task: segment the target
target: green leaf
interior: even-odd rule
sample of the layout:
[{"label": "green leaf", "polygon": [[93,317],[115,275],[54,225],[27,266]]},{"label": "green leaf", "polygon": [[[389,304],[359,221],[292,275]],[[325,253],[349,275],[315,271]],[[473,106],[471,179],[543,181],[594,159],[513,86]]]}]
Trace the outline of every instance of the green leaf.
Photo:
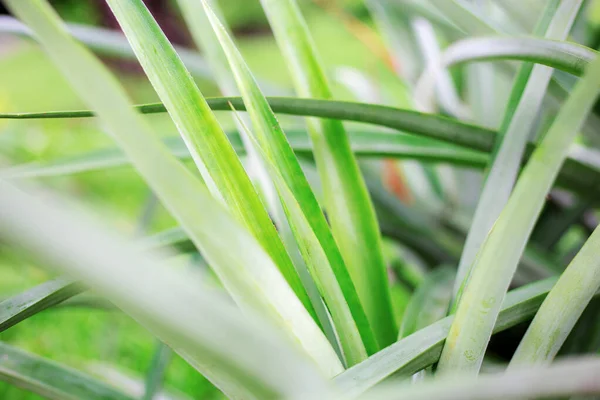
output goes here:
[{"label": "green leaf", "polygon": [[455,276],[455,269],[448,266],[443,267],[439,267],[427,274],[424,279],[419,285],[411,297],[409,302],[405,310],[399,335],[399,339],[403,338],[438,321],[446,316],[450,302],[452,293],[451,289]]},{"label": "green leaf", "polygon": [[158,342],[155,347],[154,356],[153,356],[149,371],[147,372],[144,387],[144,394],[142,400],[153,400],[155,396],[160,390],[163,384],[163,383],[167,368],[172,358],[173,352],[167,345],[162,342]]},{"label": "green leaf", "polygon": [[[230,396],[249,396],[260,398],[276,395],[289,396],[309,390],[326,390],[325,382],[312,361],[277,328],[258,314],[242,315],[229,299],[205,286],[200,275],[191,270],[176,270],[162,264],[163,254],[142,253],[138,247],[126,244],[91,221],[87,215],[74,213],[75,207],[29,188],[26,193],[4,182],[0,182],[0,235],[5,241],[18,246],[84,283],[105,296],[175,350]],[[9,3],[13,12],[29,17],[28,11]],[[269,363],[264,362],[264,354],[269,354]],[[272,284],[271,289],[279,287]]]},{"label": "green leaf", "polygon": [[[405,110],[387,106],[340,101],[293,98],[269,97],[268,101],[275,113],[337,119],[374,124],[442,141],[480,151],[492,153],[497,132],[484,127],[463,123],[454,119],[438,115],[422,113],[410,110]],[[590,163],[585,155],[574,151],[561,171],[557,183],[572,190],[582,193],[589,193],[591,187],[600,182],[600,167]],[[0,114],[0,118],[26,119],[31,118],[47,118],[90,117],[94,115],[91,111],[56,112]],[[245,105],[240,97],[230,98],[207,98],[210,107],[214,110],[231,111],[231,105],[237,110],[245,110]],[[165,112],[164,105],[157,103],[141,105],[137,109],[142,113],[150,113]],[[524,155],[528,158],[536,147],[530,143]],[[242,145],[234,142],[234,146]]]},{"label": "green leaf", "polygon": [[[72,23],[66,23],[67,29],[72,36],[91,50],[100,55],[114,57],[127,60],[137,60],[136,56],[124,35],[119,32],[99,27]],[[214,78],[214,73],[202,56],[196,52],[189,49],[175,46],[176,51],[179,56],[186,67],[195,78],[210,79]],[[33,31],[21,22],[10,16],[0,15],[0,34],[11,34],[24,37],[34,37]],[[284,94],[286,90],[262,79],[260,82],[261,87],[273,94]]]},{"label": "green leaf", "polygon": [[[72,36],[91,50],[100,55],[104,56],[117,57],[128,60],[136,60],[136,57],[129,44],[123,34],[113,30],[80,24],[70,23],[64,25]],[[192,74],[197,77],[208,79],[212,78],[212,74],[208,66],[199,54],[184,48],[177,47],[176,50]],[[23,37],[32,38],[36,39],[34,32],[24,24],[14,18],[4,15],[0,17],[0,33],[5,34],[11,34]]]},{"label": "green leaf", "polygon": [[[254,183],[264,196],[269,210],[284,244],[293,261],[319,322],[330,342],[339,349],[336,335],[326,308],[313,280],[300,256],[290,228],[272,182],[263,163],[259,157],[253,145],[246,135],[239,136],[243,143],[243,147],[246,153],[245,166]],[[222,93],[229,96],[239,95],[234,74],[229,67],[228,59],[212,26],[199,0],[177,0],[184,18],[196,43],[206,57],[215,75],[215,79]],[[236,127],[239,132],[244,132],[244,124],[249,126],[250,120],[244,115],[240,117],[243,123],[236,123]],[[220,15],[220,10],[216,7],[216,3],[211,0],[209,3],[215,14]],[[228,28],[221,23],[225,33],[229,34]]]},{"label": "green leaf", "polygon": [[[526,63],[521,66],[514,82],[492,156],[492,164],[487,175],[461,257],[454,289],[455,301],[459,301],[459,290],[467,284],[472,265],[486,237],[508,200],[520,169],[524,151],[542,104],[553,70],[547,67]],[[551,39],[563,39],[568,35],[574,19],[581,5],[581,0],[569,1],[551,0],[546,3],[545,10],[540,19],[536,28],[536,34],[541,34]],[[455,367],[451,364],[451,370]]]},{"label": "green leaf", "polygon": [[324,215],[295,155],[279,123],[234,44],[204,0],[204,9],[228,59],[255,130],[244,130],[259,153],[275,186],[304,260],[330,312],[347,364],[353,365],[365,359],[367,355],[376,352],[378,347],[345,264]]},{"label": "green leaf", "polygon": [[[483,153],[437,142],[433,140],[392,132],[362,131],[348,131],[352,149],[356,157],[364,158],[381,157],[403,159],[411,159],[429,163],[447,163],[452,165],[482,169],[487,165],[489,158]],[[123,152],[116,148],[107,148],[69,157],[59,158],[45,162],[38,162],[16,165],[0,170],[0,177],[7,179],[20,179],[70,175],[84,172],[102,170],[126,166],[130,164]],[[286,136],[296,155],[312,156],[312,148],[308,137],[305,131],[286,129]],[[191,158],[183,141],[178,137],[163,139],[163,142],[174,156],[183,160],[187,160]],[[238,132],[228,132],[228,137],[240,157],[246,153],[240,138]]]},{"label": "green leaf", "polygon": [[411,385],[404,383],[391,384],[381,388],[377,388],[362,398],[366,400],[449,400],[454,399],[475,400],[512,399],[517,400],[527,398],[562,398],[572,395],[595,395],[600,394],[600,385],[596,379],[600,371],[600,357],[574,359],[557,363],[551,366],[530,368],[484,375],[477,377],[459,377],[423,381],[417,384]]},{"label": "green leaf", "polygon": [[312,313],[315,313],[308,296],[289,255],[286,250],[257,192],[232,146],[193,80],[164,34],[141,0],[119,1],[109,0],[108,3],[116,17],[149,79],[175,124],[212,195],[223,203],[230,211],[257,239],[275,263],[306,308]]},{"label": "green leaf", "polygon": [[596,228],[577,255],[561,275],[558,281],[540,308],[519,345],[510,363],[510,368],[531,364],[544,364],[552,361],[595,293],[600,287],[600,228]]},{"label": "green leaf", "polygon": [[512,60],[531,62],[548,66],[578,76],[582,76],[587,65],[597,57],[598,51],[576,43],[558,40],[552,40],[548,38],[528,37],[487,36],[466,38],[452,44],[444,51],[443,66],[448,67],[459,65],[464,63],[477,61]]},{"label": "green leaf", "polygon": [[433,6],[462,30],[473,36],[479,36],[493,34],[499,29],[494,27],[492,22],[485,19],[474,11],[472,5],[468,4],[464,1],[460,0],[450,0],[446,1],[438,1],[430,2]]},{"label": "green leaf", "polygon": [[[314,148],[315,158],[324,191],[325,203],[333,233],[358,294],[372,329],[381,348],[395,341],[397,333],[392,312],[388,280],[381,248],[380,234],[374,210],[363,179],[351,150],[347,134],[341,122],[334,120],[307,120],[308,128]],[[311,97],[328,99],[332,97],[326,78],[317,56],[308,29],[295,0],[261,0],[262,4],[281,50],[288,65],[298,93],[301,97]]]},{"label": "green leaf", "polygon": [[[302,304],[288,285],[272,260],[252,235],[241,226],[208,191],[206,187],[169,153],[166,147],[155,137],[140,115],[131,111],[131,105],[124,92],[115,79],[86,49],[73,41],[63,28],[58,17],[46,2],[37,0],[33,3],[10,0],[9,4],[14,13],[25,20],[36,32],[38,40],[84,101],[98,114],[99,118],[168,210],[180,224],[208,261],[235,300],[252,315],[258,313],[274,323],[280,330],[303,348],[326,373],[332,374],[329,363],[337,358],[326,339]],[[203,374],[211,374],[192,352],[188,360],[203,370]],[[214,379],[225,379],[221,373]],[[226,244],[222,238],[228,239]]]},{"label": "green leaf", "polygon": [[58,278],[53,280],[45,282],[17,295],[0,302],[0,332],[5,330],[41,311],[57,304],[80,293],[84,290],[83,285],[64,278]]},{"label": "green leaf", "polygon": [[[344,395],[350,398],[360,395],[389,376],[396,374],[401,377],[407,377],[437,362],[454,317],[449,316],[400,340],[336,377],[334,381]],[[494,328],[494,333],[502,331],[532,318],[548,293],[556,281],[554,277],[516,289],[508,293],[503,303],[499,317]]]},{"label": "green leaf", "polygon": [[440,360],[440,367],[448,371],[467,370],[474,374],[478,371],[503,299],[532,230],[544,204],[545,199],[567,155],[569,147],[584,122],[587,115],[596,100],[600,86],[600,57],[589,66],[588,71],[577,85],[560,111],[546,135],[527,163],[506,205],[492,228],[476,258],[456,312],[455,318]]},{"label": "green leaf", "polygon": [[120,392],[106,384],[78,371],[12,347],[5,343],[0,342],[0,380],[8,383],[51,400],[77,400],[81,399],[98,400],[133,400],[132,398]]}]

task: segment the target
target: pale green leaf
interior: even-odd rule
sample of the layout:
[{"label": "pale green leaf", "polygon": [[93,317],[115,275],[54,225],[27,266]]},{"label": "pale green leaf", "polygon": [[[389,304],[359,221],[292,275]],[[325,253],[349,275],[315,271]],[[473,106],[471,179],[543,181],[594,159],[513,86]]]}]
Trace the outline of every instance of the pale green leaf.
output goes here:
[{"label": "pale green leaf", "polygon": [[81,399],[92,400],[133,400],[132,398],[120,392],[106,384],[78,371],[12,347],[7,344],[0,342],[0,380],[8,383],[51,400],[77,400]]},{"label": "pale green leaf", "polygon": [[109,0],[108,3],[116,17],[149,79],[185,142],[192,157],[212,195],[223,203],[231,212],[256,238],[273,260],[297,295],[308,310],[314,312],[312,306],[295,268],[258,194],[229,141],[196,85],[175,51],[158,25],[141,0],[119,1]]},{"label": "pale green leaf", "polygon": [[[341,122],[334,120],[308,120],[308,126],[315,153],[315,159],[324,190],[325,206],[332,228],[333,234],[349,271],[370,324],[381,348],[395,341],[397,333],[392,312],[388,281],[381,248],[379,229],[372,204],[356,161],[352,153],[347,135]],[[276,39],[290,70],[299,96],[328,99],[332,97],[328,83],[319,61],[308,29],[295,0],[261,0]]]},{"label": "pale green leaf", "polygon": [[[269,256],[258,243],[209,193],[206,187],[169,153],[166,147],[155,137],[140,115],[131,111],[131,105],[123,90],[103,66],[83,47],[74,42],[64,29],[55,13],[43,0],[31,2],[9,1],[13,11],[35,29],[38,40],[84,101],[92,108],[140,173],[202,252],[232,296],[249,312],[263,315],[304,348],[319,365],[330,357],[331,347],[300,301],[295,295]],[[193,354],[189,358],[194,365],[204,366]],[[228,238],[227,244],[222,238]],[[233,247],[235,252],[229,251]]]},{"label": "pale green leaf", "polygon": [[447,371],[467,370],[474,374],[479,369],[503,299],[532,230],[545,202],[545,198],[551,188],[568,153],[568,149],[594,103],[600,89],[600,59],[596,59],[589,67],[588,71],[577,85],[560,111],[546,135],[527,163],[506,205],[495,223],[476,258],[456,312],[456,316],[439,364]]}]

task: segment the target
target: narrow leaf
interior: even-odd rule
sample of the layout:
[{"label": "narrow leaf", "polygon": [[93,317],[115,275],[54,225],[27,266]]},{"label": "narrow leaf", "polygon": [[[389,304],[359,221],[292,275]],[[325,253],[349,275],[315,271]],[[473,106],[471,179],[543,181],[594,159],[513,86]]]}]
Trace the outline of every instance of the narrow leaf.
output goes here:
[{"label": "narrow leaf", "polygon": [[432,382],[427,380],[419,384],[412,385],[402,384],[389,385],[377,389],[362,398],[366,400],[444,400],[460,399],[465,400],[523,399],[544,398],[560,398],[571,395],[600,395],[600,382],[596,379],[600,371],[600,357],[589,357],[560,362],[551,366],[523,369],[516,369],[507,373],[499,373],[480,376],[476,378],[472,377],[463,377],[439,379]]},{"label": "narrow leaf", "polygon": [[294,266],[258,194],[229,141],[196,85],[172,46],[144,4],[141,0],[116,1],[108,0],[109,4],[154,88],[164,104],[186,144],[207,186],[215,198],[221,201],[231,212],[256,238],[273,260],[297,295],[308,310],[314,313],[311,303]]},{"label": "narrow leaf", "polygon": [[354,365],[376,351],[378,347],[355,289],[338,248],[315,196],[275,116],[258,87],[250,71],[228,35],[204,0],[204,9],[228,59],[253,124],[254,131],[246,130],[248,136],[258,150],[279,194],[289,222],[305,262],[318,287],[329,310],[348,365]]},{"label": "narrow leaf", "polygon": [[[544,66],[525,64],[520,67],[515,79],[503,120],[499,129],[499,134],[492,156],[492,164],[487,175],[466,241],[459,265],[454,291],[456,299],[461,287],[466,284],[473,262],[487,235],[508,200],[520,169],[522,157],[529,137],[541,107],[553,70]],[[535,32],[551,39],[563,39],[568,35],[573,21],[581,5],[581,0],[571,1],[552,0],[547,2]]]},{"label": "narrow leaf", "polygon": [[[453,316],[449,316],[400,340],[336,377],[334,381],[345,396],[353,398],[363,393],[386,378],[394,374],[403,377],[407,377],[437,362],[441,353],[443,344],[452,323]],[[557,279],[550,278],[520,288],[509,292],[505,299],[498,319],[494,328],[494,332],[502,331],[532,318]]]},{"label": "narrow leaf", "polygon": [[132,398],[120,392],[106,384],[78,371],[12,347],[7,344],[0,342],[0,380],[8,383],[51,400],[76,400],[80,399],[99,400],[133,400]]},{"label": "narrow leaf", "polygon": [[[286,282],[269,256],[258,243],[209,193],[206,187],[172,156],[151,131],[139,114],[132,112],[129,100],[113,76],[83,47],[74,42],[64,29],[57,15],[45,1],[24,2],[13,0],[7,3],[15,14],[24,19],[36,32],[38,40],[81,97],[97,114],[108,130],[167,208],[184,228],[194,243],[202,252],[231,294],[245,310],[265,316],[305,349],[318,365],[326,365],[332,357],[337,357],[324,336]],[[211,374],[193,353],[188,358],[190,362],[203,370],[203,374]],[[222,238],[228,238],[227,249],[236,248],[236,252],[224,251]],[[215,379],[226,378],[217,371]],[[232,390],[244,388],[233,385]]]},{"label": "narrow leaf", "polygon": [[[337,340],[327,311],[314,282],[306,267],[298,255],[298,250],[283,211],[282,207],[266,169],[246,135],[240,136],[246,154],[245,165],[250,177],[263,195],[269,210],[284,244],[290,255],[298,272],[299,277],[306,291],[319,322],[330,342],[337,346]],[[223,94],[229,96],[239,95],[234,75],[229,67],[227,58],[214,31],[208,18],[203,10],[202,3],[198,0],[177,0],[184,18],[195,42],[202,51],[215,75],[215,80]],[[220,15],[220,11],[214,1],[210,0],[209,4],[217,15]],[[244,114],[241,118],[244,124],[249,125],[250,121]],[[238,132],[245,130],[241,123],[236,123]],[[223,29],[228,33],[228,26],[222,24]]]},{"label": "narrow leaf", "polygon": [[531,364],[546,364],[553,360],[593,296],[600,286],[600,228],[596,228],[577,255],[565,270],[539,310],[520,343],[510,363],[510,368]]},{"label": "narrow leaf", "polygon": [[[0,234],[3,239],[22,248],[83,282],[104,295],[180,353],[217,385],[233,396],[250,393],[259,398],[276,394],[293,397],[306,390],[324,390],[324,382],[312,363],[288,341],[268,322],[256,314],[244,316],[225,298],[206,287],[199,276],[190,270],[177,271],[159,263],[165,255],[141,253],[138,248],[126,244],[98,226],[83,214],[73,214],[74,207],[30,188],[27,193],[0,181]],[[13,10],[24,11],[11,4]],[[238,385],[237,390],[231,393],[234,385]],[[263,362],[266,354],[270,362]]]},{"label": "narrow leaf", "polygon": [[80,293],[84,290],[83,285],[64,278],[58,278],[53,280],[45,282],[17,295],[0,302],[0,332],[5,330],[49,307],[56,305]]},{"label": "narrow leaf", "polygon": [[587,115],[596,100],[600,86],[600,59],[596,59],[589,67],[588,71],[574,89],[566,103],[562,107],[553,124],[525,167],[506,205],[494,225],[476,258],[467,284],[457,309],[455,318],[440,360],[440,366],[447,371],[460,370],[469,371],[474,375],[479,369],[503,299],[532,230],[559,170],[567,155],[569,146],[584,122]]},{"label": "narrow leaf", "polygon": [[[340,101],[296,98],[287,98],[269,97],[268,101],[275,113],[344,120],[378,125],[442,141],[480,151],[492,153],[497,132],[487,128],[462,122],[443,116],[379,105]],[[598,165],[590,163],[587,156],[579,151],[572,151],[560,175],[557,183],[580,193],[589,193],[590,188],[600,182],[600,175]],[[90,111],[26,113],[16,113],[0,114],[0,118],[26,119],[31,118],[46,118],[91,117],[95,114]],[[206,101],[213,110],[230,111],[232,106],[237,110],[246,110],[242,98],[210,98]],[[137,106],[140,113],[166,112],[164,105],[156,103]],[[529,157],[536,146],[530,143],[524,156]],[[236,147],[242,145],[233,143]]]},{"label": "narrow leaf", "polygon": [[[395,341],[397,331],[393,317],[387,276],[381,248],[379,229],[374,210],[363,179],[351,150],[347,134],[341,122],[334,120],[309,120],[307,123],[315,151],[316,162],[324,190],[325,203],[334,236],[347,266],[370,324],[381,348]],[[307,27],[295,0],[263,0],[261,1],[280,48],[283,52],[299,96],[328,99],[332,97],[325,75],[319,61]]]}]

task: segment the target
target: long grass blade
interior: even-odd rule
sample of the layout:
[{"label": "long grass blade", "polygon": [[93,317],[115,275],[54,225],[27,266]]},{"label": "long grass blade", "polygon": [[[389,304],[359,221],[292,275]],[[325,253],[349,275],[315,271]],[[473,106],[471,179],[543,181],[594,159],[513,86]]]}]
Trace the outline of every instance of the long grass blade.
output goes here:
[{"label": "long grass blade", "polygon": [[133,399],[106,384],[78,371],[15,348],[5,343],[0,342],[0,380],[8,383],[51,400],[77,400],[81,399],[98,400],[133,400]]},{"label": "long grass blade", "polygon": [[515,60],[545,65],[577,76],[581,76],[588,64],[596,58],[597,51],[576,43],[535,37],[520,37],[487,36],[483,37],[469,37],[458,41],[447,47],[437,63],[429,63],[417,82],[415,91],[419,102],[426,105],[431,105],[436,82],[443,71],[448,68],[474,62]]},{"label": "long grass blade", "polygon": [[[29,189],[27,194],[13,186],[1,182],[0,233],[4,240],[21,247],[88,285],[111,300],[121,309],[130,315],[179,352],[211,379],[217,377],[215,384],[219,386],[237,383],[245,396],[252,392],[256,397],[271,396],[275,393],[292,397],[306,390],[324,390],[324,381],[312,362],[259,315],[255,314],[250,318],[242,315],[229,301],[205,286],[199,276],[191,271],[176,271],[159,263],[165,255],[141,253],[138,248],[123,243],[81,214],[73,215],[73,207]],[[285,376],[290,371],[295,371],[287,380]],[[265,353],[271,361],[264,362]],[[20,13],[23,9],[11,7]],[[232,396],[241,395],[233,391]]]},{"label": "long grass blade", "polygon": [[59,278],[45,282],[17,295],[0,302],[0,332],[9,328],[43,310],[58,304],[67,299],[81,293],[84,289],[82,285],[74,281],[63,278]]},{"label": "long grass blade", "polygon": [[598,51],[576,43],[537,37],[518,37],[488,36],[486,37],[475,37],[463,39],[452,44],[445,50],[441,66],[446,68],[469,62],[481,61],[508,60],[525,61],[545,65],[578,76],[582,76],[587,65],[597,57]]},{"label": "long grass blade", "polygon": [[[264,196],[271,216],[275,222],[282,240],[290,255],[322,328],[331,343],[337,345],[337,339],[329,315],[313,280],[300,256],[290,228],[272,182],[263,163],[257,153],[247,135],[239,135],[246,153],[245,164],[247,171],[257,187]],[[215,74],[215,79],[222,93],[227,96],[235,96],[239,95],[234,74],[229,67],[227,57],[199,0],[177,0],[184,18],[195,42],[202,51]],[[217,4],[211,0],[209,4],[220,20],[223,28],[229,36],[229,30],[224,22]],[[243,123],[236,123],[237,131],[244,132],[244,125],[250,125],[250,119],[245,115],[239,115]]]},{"label": "long grass blade", "polygon": [[[126,60],[137,60],[137,59],[127,40],[122,33],[94,26],[72,23],[66,23],[67,29],[72,36],[91,50],[99,55],[104,56],[116,57]],[[195,78],[210,79],[215,78],[214,74],[208,63],[201,55],[194,51],[181,47],[175,46],[175,50],[186,67]],[[9,34],[24,37],[29,37],[34,38],[33,31],[16,19],[10,16],[0,15],[0,34]],[[288,91],[266,80],[259,80],[261,87],[267,92],[273,95],[283,95]]]},{"label": "long grass blade", "polygon": [[[489,161],[489,157],[484,153],[473,151],[423,138],[396,133],[361,131],[348,131],[353,152],[357,158],[375,158],[382,157],[400,159],[410,159],[430,163],[446,163],[458,166],[481,169],[485,167]],[[109,148],[90,152],[75,156],[59,158],[46,162],[39,162],[16,165],[0,170],[0,177],[6,179],[38,178],[43,177],[62,176],[92,171],[106,170],[130,165],[129,161],[122,151],[116,148]],[[312,156],[312,147],[307,134],[303,131],[286,129],[287,139],[297,155],[306,156]],[[164,139],[163,141],[173,155],[181,160],[189,160],[191,157],[183,141],[178,137]],[[238,155],[245,155],[245,149],[237,132],[229,132],[228,137]]]},{"label": "long grass blade", "polygon": [[587,73],[578,84],[567,101],[562,107],[553,124],[525,167],[508,202],[491,230],[476,258],[458,307],[453,325],[440,360],[440,367],[446,371],[459,370],[475,374],[479,369],[503,299],[537,218],[540,213],[548,193],[568,152],[569,147],[581,127],[597,96],[600,88],[600,59],[596,59],[590,66]]},{"label": "long grass blade", "polygon": [[[221,280],[240,305],[250,312],[264,315],[304,348],[317,364],[330,373],[329,363],[337,358],[328,342],[285,280],[272,260],[259,244],[209,193],[206,187],[172,156],[157,138],[153,136],[141,116],[130,111],[130,103],[123,90],[98,60],[93,57],[87,50],[73,41],[63,28],[57,16],[47,3],[41,0],[23,2],[10,0],[9,4],[14,13],[26,21],[30,27],[36,31],[37,38],[52,59],[69,80],[82,99],[97,113],[104,125],[170,212],[178,221],[217,273]],[[227,249],[236,248],[235,252],[222,250]],[[228,238],[227,244],[223,243],[222,238]],[[198,361],[197,366],[205,365]],[[203,370],[204,375],[211,372]]]},{"label": "long grass blade", "polygon": [[108,4],[116,17],[149,79],[161,99],[183,138],[206,184],[213,195],[223,203],[242,224],[248,228],[271,257],[306,308],[314,314],[309,298],[289,255],[286,250],[256,190],[216,118],[172,46],[144,4],[141,0],[121,1],[108,0]]},{"label": "long grass blade", "polygon": [[[527,141],[541,107],[553,70],[544,66],[525,64],[520,68],[514,83],[502,123],[499,129],[498,141],[492,154],[492,164],[486,178],[475,212],[459,264],[454,293],[457,300],[460,288],[467,284],[470,269],[488,233],[508,200],[521,165],[521,161]],[[565,1],[553,0],[548,2],[536,28],[536,34],[542,34],[551,39],[564,39],[570,30],[573,21],[581,5],[581,1]]]},{"label": "long grass blade", "polygon": [[[334,381],[344,395],[349,398],[353,398],[363,393],[386,378],[395,374],[402,377],[407,377],[437,362],[454,317],[449,316],[404,338],[336,377]],[[556,278],[549,278],[512,291],[507,294],[494,329],[495,333],[507,329],[533,317],[551,288],[556,283]]]},{"label": "long grass blade", "polygon": [[250,71],[230,38],[208,6],[206,2],[202,1],[205,11],[224,50],[251,118],[254,130],[245,130],[259,151],[282,201],[283,207],[305,262],[315,281],[331,314],[346,361],[349,365],[353,365],[365,359],[367,355],[376,352],[378,347],[348,271],[324,215],[295,155],[284,133],[268,103],[260,91]]},{"label": "long grass blade", "polygon": [[463,31],[475,36],[489,35],[495,33],[499,28],[492,21],[484,19],[482,15],[478,14],[472,5],[462,0],[450,0],[440,2],[436,1],[430,3],[447,18],[459,27]]},{"label": "long grass blade", "polygon": [[[99,55],[117,57],[127,60],[136,60],[136,57],[127,40],[122,33],[102,28],[80,24],[70,23],[66,25],[68,31],[74,38]],[[194,76],[207,79],[212,79],[212,74],[205,60],[198,54],[190,50],[179,47],[175,49],[184,62],[186,66]],[[0,34],[10,34],[22,37],[34,38],[34,32],[24,24],[12,17],[4,15],[0,17]]]},{"label": "long grass blade", "polygon": [[477,377],[458,377],[454,379],[449,378],[423,382],[415,385],[399,384],[389,385],[377,389],[361,398],[368,400],[449,400],[453,399],[476,400],[510,399],[559,398],[572,395],[600,395],[600,384],[597,379],[600,369],[600,357],[589,357],[560,362],[550,366],[525,369],[516,369],[507,373],[490,374]]},{"label": "long grass blade", "polygon": [[[388,281],[381,248],[379,229],[372,204],[356,161],[351,151],[347,135],[341,122],[332,120],[307,121],[315,152],[315,157],[324,190],[325,203],[334,236],[347,266],[370,324],[381,348],[395,341],[397,330],[392,312]],[[330,99],[332,95],[309,32],[295,0],[261,0],[262,4],[291,73],[297,91],[300,96]]]},{"label": "long grass blade", "polygon": [[[339,101],[295,98],[285,98],[269,97],[268,100],[274,112],[284,114],[338,119],[378,125],[466,147],[470,149],[492,153],[497,132],[481,126],[463,123],[454,119],[436,115],[378,105]],[[588,161],[586,155],[578,151],[572,151],[559,176],[557,183],[580,193],[589,193],[590,189],[600,184],[600,175],[597,168]],[[33,118],[47,118],[92,117],[94,113],[88,110],[82,111],[0,114],[0,118],[28,119]],[[242,98],[212,98],[207,101],[213,110],[231,111],[232,106],[237,110],[246,110]],[[166,112],[164,105],[157,103],[138,106],[137,110],[142,113]],[[526,158],[531,155],[535,147],[530,142],[525,153]]]},{"label": "long grass blade", "polygon": [[452,293],[451,289],[455,274],[454,269],[448,266],[437,268],[426,275],[421,284],[417,287],[405,309],[399,335],[400,339],[408,336],[415,332],[432,324],[445,317],[450,303]]},{"label": "long grass blade", "polygon": [[510,363],[510,368],[531,364],[546,364],[553,360],[593,296],[600,286],[600,227],[596,229],[573,260],[566,269],[540,308],[519,345]]}]

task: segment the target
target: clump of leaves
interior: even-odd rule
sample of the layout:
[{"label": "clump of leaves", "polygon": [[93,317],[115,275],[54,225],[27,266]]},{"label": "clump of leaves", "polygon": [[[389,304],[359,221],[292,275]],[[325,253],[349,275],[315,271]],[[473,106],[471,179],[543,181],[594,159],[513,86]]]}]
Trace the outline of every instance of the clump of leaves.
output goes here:
[{"label": "clump of leaves", "polygon": [[[365,4],[393,62],[386,71],[403,93],[395,95],[362,72],[329,74],[296,0],[260,0],[299,97],[269,97],[240,52],[214,1],[177,0],[193,36],[206,58],[173,47],[141,0],[106,0],[125,35],[65,25],[46,0],[5,0],[5,4],[27,27],[10,18],[0,20],[0,31],[33,36],[90,110],[0,114],[3,119],[95,117],[118,148],[42,163],[9,166],[0,172],[0,238],[65,275],[0,302],[0,332],[40,312],[47,312],[89,288],[111,302],[110,311],[127,313],[162,342],[146,381],[145,398],[152,398],[160,388],[170,348],[225,394],[234,399],[295,398],[363,398],[483,399],[600,395],[599,365],[594,297],[600,287],[600,239],[594,218],[600,181],[596,101],[600,88],[600,60],[589,46],[595,35],[583,33],[592,8],[584,1],[559,0],[532,2],[405,1],[401,7],[385,0],[369,0]],[[70,201],[22,180],[132,165],[180,226],[132,244],[68,205]],[[0,379],[50,399],[130,399],[132,395],[104,381],[0,342]],[[138,59],[161,102],[134,106],[122,86],[90,50]],[[167,112],[181,137],[160,139],[153,135],[145,114]],[[174,269],[170,264],[175,253],[204,259],[219,283],[196,271]],[[213,76],[225,97],[205,98],[191,75]],[[360,100],[379,92],[378,104],[334,100],[333,77]],[[278,120],[278,113],[306,117],[306,127],[288,126]],[[232,112],[237,130],[222,129],[215,111]],[[391,187],[411,195],[397,197],[380,182],[385,171],[393,171]],[[577,338],[579,359],[553,361],[558,354],[572,355],[569,338]],[[514,326],[532,320],[528,330],[513,344]],[[536,23],[517,17],[522,14],[541,15]],[[571,31],[580,43],[565,42]],[[493,375],[482,369],[509,369]],[[181,162],[191,158],[193,173]],[[566,197],[568,202],[551,203],[547,200]],[[492,339],[493,334],[508,330],[512,333]]]}]

